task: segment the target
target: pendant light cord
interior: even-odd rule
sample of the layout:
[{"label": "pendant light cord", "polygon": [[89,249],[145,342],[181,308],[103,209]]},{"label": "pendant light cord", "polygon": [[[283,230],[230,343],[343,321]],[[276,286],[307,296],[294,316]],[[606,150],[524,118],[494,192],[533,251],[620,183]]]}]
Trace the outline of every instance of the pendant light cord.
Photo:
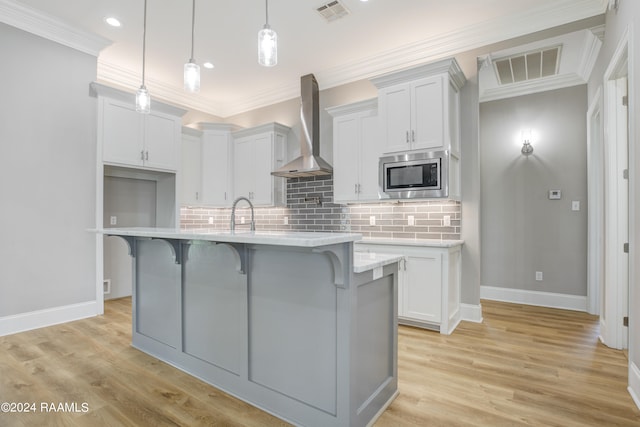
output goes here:
[{"label": "pendant light cord", "polygon": [[265,0],[265,4],[266,18],[266,25],[267,27],[269,26],[269,22],[268,5],[268,0]]},{"label": "pendant light cord", "polygon": [[146,46],[146,34],[147,12],[147,0],[144,0],[144,10],[143,31],[143,48],[142,69],[142,86],[144,86],[145,82],[145,68]]},{"label": "pendant light cord", "polygon": [[191,57],[190,61],[195,63],[194,58],[194,35],[195,29],[194,31],[195,25],[195,5],[196,1],[194,0],[193,0],[192,7],[192,24],[191,45]]}]

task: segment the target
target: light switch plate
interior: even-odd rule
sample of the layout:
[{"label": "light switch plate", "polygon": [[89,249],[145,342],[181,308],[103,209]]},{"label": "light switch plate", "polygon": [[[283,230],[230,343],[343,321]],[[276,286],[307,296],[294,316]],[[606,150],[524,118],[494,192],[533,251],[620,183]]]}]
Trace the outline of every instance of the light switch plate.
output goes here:
[{"label": "light switch plate", "polygon": [[572,206],[571,204],[572,210],[573,211],[580,211],[580,201],[572,201]]}]

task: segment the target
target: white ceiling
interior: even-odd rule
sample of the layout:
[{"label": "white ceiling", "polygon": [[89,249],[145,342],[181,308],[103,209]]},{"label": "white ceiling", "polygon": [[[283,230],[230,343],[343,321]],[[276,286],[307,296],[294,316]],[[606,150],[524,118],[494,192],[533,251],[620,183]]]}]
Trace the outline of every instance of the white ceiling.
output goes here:
[{"label": "white ceiling", "polygon": [[[299,96],[299,76],[314,72],[321,90],[420,63],[431,61],[490,44],[604,13],[608,0],[371,0],[340,0],[351,14],[332,23],[326,23],[314,9],[327,2],[323,0],[270,0],[269,5],[269,22],[278,35],[278,65],[270,69],[257,65],[257,34],[265,22],[265,0],[196,0],[195,59],[200,65],[208,60],[216,64],[213,70],[202,69],[201,93],[194,95],[182,91],[182,66],[190,58],[191,0],[148,0],[147,37],[147,86],[152,96],[189,108],[224,117]],[[0,15],[11,4],[32,8],[80,30],[97,34],[113,42],[99,53],[98,77],[100,81],[134,90],[141,84],[143,0],[0,0]],[[122,20],[122,28],[111,28],[102,20],[111,14]]]}]

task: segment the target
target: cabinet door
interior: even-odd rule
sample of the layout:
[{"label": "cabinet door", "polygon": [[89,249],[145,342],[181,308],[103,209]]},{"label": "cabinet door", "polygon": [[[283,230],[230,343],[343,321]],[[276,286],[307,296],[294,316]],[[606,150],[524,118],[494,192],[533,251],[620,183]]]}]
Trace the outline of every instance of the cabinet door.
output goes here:
[{"label": "cabinet door", "polygon": [[426,256],[406,256],[405,286],[403,292],[402,311],[404,317],[439,324],[441,321],[441,306],[442,260],[442,253],[433,253],[432,255]]},{"label": "cabinet door", "polygon": [[374,112],[363,113],[360,123],[360,149],[358,155],[360,160],[359,171],[359,200],[378,200],[379,196],[378,192],[379,186],[379,159],[383,150],[381,144],[380,134],[378,124],[378,118]]},{"label": "cabinet door", "polygon": [[103,108],[103,120],[102,124],[103,146],[103,162],[137,166],[142,166],[143,162],[142,131],[143,116],[135,111],[135,108],[131,105],[108,99],[104,99]]},{"label": "cabinet door", "polygon": [[409,136],[411,128],[410,93],[410,86],[406,84],[385,88],[379,92],[379,101],[381,132],[385,142],[384,151],[388,153],[393,152],[404,151],[410,149],[409,140]]},{"label": "cabinet door", "polygon": [[412,149],[431,149],[442,148],[444,144],[444,105],[442,77],[425,78],[411,84],[411,118],[412,126],[411,141]]},{"label": "cabinet door", "polygon": [[254,163],[253,165],[254,177],[253,188],[251,196],[252,203],[257,206],[260,205],[270,206],[274,204],[273,200],[274,180],[271,174],[273,167],[273,156],[272,143],[274,135],[270,133],[256,136],[253,142]]},{"label": "cabinet door", "polygon": [[333,166],[334,198],[334,202],[350,202],[358,199],[357,189],[358,179],[358,170],[357,165],[360,154],[359,145],[359,130],[361,126],[360,115],[356,114],[346,116],[334,119],[334,162]]},{"label": "cabinet door", "polygon": [[181,154],[182,166],[181,170],[182,174],[182,190],[181,201],[183,205],[197,205],[202,203],[201,198],[202,191],[201,186],[202,171],[201,170],[201,141],[198,137],[190,135],[183,135],[182,139]]},{"label": "cabinet door", "polygon": [[234,197],[243,197],[250,198],[250,195],[253,191],[253,185],[255,181],[254,167],[255,157],[253,140],[250,138],[241,138],[234,141],[234,167],[233,171]]},{"label": "cabinet door", "polygon": [[152,113],[145,116],[145,135],[144,139],[145,151],[145,166],[153,168],[175,171],[177,168],[179,156],[178,155],[176,135],[180,125],[174,117],[157,113]]},{"label": "cabinet door", "polygon": [[219,133],[206,133],[203,135],[202,156],[202,182],[203,204],[210,206],[225,206],[230,204],[232,200],[229,175],[230,149],[229,142],[230,138],[229,134],[225,132]]}]

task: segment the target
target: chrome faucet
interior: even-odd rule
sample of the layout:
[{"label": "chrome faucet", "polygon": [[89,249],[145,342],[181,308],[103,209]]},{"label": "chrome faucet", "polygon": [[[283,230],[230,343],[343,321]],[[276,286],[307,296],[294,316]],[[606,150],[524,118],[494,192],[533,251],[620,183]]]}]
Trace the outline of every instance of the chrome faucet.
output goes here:
[{"label": "chrome faucet", "polygon": [[234,200],[232,207],[230,223],[230,227],[231,231],[235,231],[235,212],[237,203],[241,200],[247,201],[250,207],[251,211],[251,217],[250,230],[255,232],[255,225],[254,208],[251,202],[248,198],[244,197],[239,197]]}]

